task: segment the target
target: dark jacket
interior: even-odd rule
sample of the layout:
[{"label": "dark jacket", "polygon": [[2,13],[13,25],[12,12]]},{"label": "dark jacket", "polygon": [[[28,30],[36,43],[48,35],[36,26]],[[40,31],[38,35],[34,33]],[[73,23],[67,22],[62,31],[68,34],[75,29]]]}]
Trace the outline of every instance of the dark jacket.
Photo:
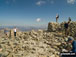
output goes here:
[{"label": "dark jacket", "polygon": [[64,26],[64,28],[68,29],[68,25],[69,27],[68,23],[65,23]]},{"label": "dark jacket", "polygon": [[76,41],[74,40],[72,44],[73,47],[72,52],[76,53]]}]

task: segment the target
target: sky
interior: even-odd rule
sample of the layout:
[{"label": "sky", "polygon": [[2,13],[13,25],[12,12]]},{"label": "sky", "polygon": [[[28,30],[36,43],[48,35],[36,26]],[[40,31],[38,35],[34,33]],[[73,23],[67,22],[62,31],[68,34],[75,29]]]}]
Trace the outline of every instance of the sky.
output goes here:
[{"label": "sky", "polygon": [[58,22],[68,21],[68,17],[72,17],[70,18],[74,21],[76,21],[76,0],[0,0],[0,26],[3,25],[9,26],[10,25],[26,26],[37,26],[44,25],[44,26],[48,24],[48,22],[53,22],[51,21],[55,22],[56,20],[56,14],[59,14],[59,18]]}]

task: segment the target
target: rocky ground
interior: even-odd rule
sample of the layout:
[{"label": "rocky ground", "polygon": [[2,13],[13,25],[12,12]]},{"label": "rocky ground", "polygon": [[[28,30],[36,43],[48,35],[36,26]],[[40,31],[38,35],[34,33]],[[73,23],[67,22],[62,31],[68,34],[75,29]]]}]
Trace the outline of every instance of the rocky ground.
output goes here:
[{"label": "rocky ground", "polygon": [[32,30],[31,32],[18,32],[17,36],[15,39],[14,37],[8,38],[5,36],[4,38],[4,35],[1,35],[0,38],[0,44],[2,48],[3,49],[1,53],[4,55],[2,56],[9,57],[35,57],[44,56],[59,57],[60,51],[61,51],[58,46],[61,45],[62,42],[64,42],[64,37],[63,39],[62,33],[54,32],[48,32],[41,30],[36,31]]},{"label": "rocky ground", "polygon": [[2,52],[1,50],[0,54],[4,55],[1,57],[49,57],[47,56],[52,57],[59,57],[60,53],[62,50],[63,49],[65,49],[60,45],[63,45],[61,44],[65,42],[65,40],[67,40],[66,36],[65,38],[62,32],[54,31],[50,31],[52,32],[48,31],[39,30],[37,31],[33,30],[28,32],[24,32],[18,31],[17,33],[17,37],[16,38],[11,36],[12,37],[8,37],[4,35],[3,31],[0,31],[1,32],[0,35],[0,47],[2,48]]}]

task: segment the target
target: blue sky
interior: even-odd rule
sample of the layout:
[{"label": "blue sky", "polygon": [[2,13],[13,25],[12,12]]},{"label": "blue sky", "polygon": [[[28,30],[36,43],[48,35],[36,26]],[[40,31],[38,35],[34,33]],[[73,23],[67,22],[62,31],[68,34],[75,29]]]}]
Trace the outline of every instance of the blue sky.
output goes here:
[{"label": "blue sky", "polygon": [[68,19],[68,17],[72,17],[70,18],[74,21],[76,21],[76,0],[0,0],[0,25],[18,25],[22,26],[27,25],[27,26],[31,26],[35,25],[33,26],[47,25],[48,23],[49,22],[54,21],[55,23],[55,19],[57,12],[59,15],[60,16],[58,21],[60,22],[65,21],[69,20]]}]

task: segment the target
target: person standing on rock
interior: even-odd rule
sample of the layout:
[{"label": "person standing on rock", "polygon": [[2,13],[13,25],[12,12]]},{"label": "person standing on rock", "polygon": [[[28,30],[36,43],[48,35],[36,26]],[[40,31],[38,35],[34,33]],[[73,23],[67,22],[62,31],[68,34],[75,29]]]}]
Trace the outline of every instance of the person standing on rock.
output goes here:
[{"label": "person standing on rock", "polygon": [[68,21],[69,24],[71,22],[71,18],[69,16]]},{"label": "person standing on rock", "polygon": [[56,16],[56,22],[58,22],[59,15],[57,13]]},{"label": "person standing on rock", "polygon": [[68,36],[70,32],[69,23],[70,25],[71,20],[70,16],[67,23],[66,21],[64,25],[65,31],[65,36]]},{"label": "person standing on rock", "polygon": [[[69,26],[68,31],[68,36],[71,32],[71,29],[73,29]],[[71,18],[69,16],[68,21],[68,25],[70,25],[71,21]]]},{"label": "person standing on rock", "polygon": [[65,36],[67,36],[68,32],[68,23],[66,21],[64,25],[65,31]]},{"label": "person standing on rock", "polygon": [[65,22],[64,26],[65,30],[65,36],[68,36],[69,34],[69,29],[68,31],[69,25],[70,22],[68,21],[69,22]]},{"label": "person standing on rock", "polygon": [[17,28],[15,26],[14,31],[14,37],[16,37]]}]

